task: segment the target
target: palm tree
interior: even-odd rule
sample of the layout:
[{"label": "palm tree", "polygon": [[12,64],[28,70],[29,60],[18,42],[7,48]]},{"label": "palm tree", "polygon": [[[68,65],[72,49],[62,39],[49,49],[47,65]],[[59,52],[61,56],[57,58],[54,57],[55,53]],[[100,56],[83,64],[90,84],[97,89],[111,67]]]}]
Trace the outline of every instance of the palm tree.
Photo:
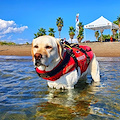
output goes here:
[{"label": "palm tree", "polygon": [[99,35],[99,31],[97,31],[95,32],[96,42],[98,39]]},{"label": "palm tree", "polygon": [[116,32],[117,34],[117,29],[112,29],[112,32],[115,39]]},{"label": "palm tree", "polygon": [[120,26],[120,14],[117,18],[118,24],[119,22],[119,28]]},{"label": "palm tree", "polygon": [[58,17],[56,23],[56,24],[58,28],[59,34],[59,39],[60,37],[60,33],[62,29],[63,25],[63,19],[60,17]]},{"label": "palm tree", "polygon": [[120,14],[117,18],[119,29],[119,36],[120,34]]},{"label": "palm tree", "polygon": [[[103,35],[102,33],[102,41],[105,41],[105,39],[110,39],[111,35],[110,37],[110,34],[106,35]],[[99,38],[98,36],[98,40],[100,43],[101,39],[101,35]]]},{"label": "palm tree", "polygon": [[38,29],[38,30],[37,34],[33,34],[36,36],[33,38],[36,38],[40,36],[46,35],[46,30],[42,28]]},{"label": "palm tree", "polygon": [[49,31],[49,35],[55,37],[55,34],[53,34],[57,31],[54,31],[54,28],[49,28],[48,33]]},{"label": "palm tree", "polygon": [[119,25],[118,20],[112,22],[115,23],[113,24]]},{"label": "palm tree", "polygon": [[79,30],[82,29],[84,25],[82,25],[82,22],[79,22],[78,27],[79,25]]},{"label": "palm tree", "polygon": [[72,40],[75,34],[75,29],[72,25],[70,28],[69,26],[69,33],[71,40],[71,44],[72,42]]},{"label": "palm tree", "polygon": [[82,22],[79,22],[78,27],[79,25],[79,33],[77,37],[78,43],[82,43],[81,42],[84,37],[84,31],[83,26],[85,25],[82,25]]}]

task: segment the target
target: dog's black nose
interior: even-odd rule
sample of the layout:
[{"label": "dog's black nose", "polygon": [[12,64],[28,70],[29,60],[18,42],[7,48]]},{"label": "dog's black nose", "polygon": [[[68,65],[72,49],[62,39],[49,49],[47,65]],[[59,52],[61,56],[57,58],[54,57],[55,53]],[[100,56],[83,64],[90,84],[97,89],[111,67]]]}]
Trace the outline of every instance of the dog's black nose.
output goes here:
[{"label": "dog's black nose", "polygon": [[36,53],[34,56],[36,60],[38,60],[42,58],[42,55],[40,53]]}]

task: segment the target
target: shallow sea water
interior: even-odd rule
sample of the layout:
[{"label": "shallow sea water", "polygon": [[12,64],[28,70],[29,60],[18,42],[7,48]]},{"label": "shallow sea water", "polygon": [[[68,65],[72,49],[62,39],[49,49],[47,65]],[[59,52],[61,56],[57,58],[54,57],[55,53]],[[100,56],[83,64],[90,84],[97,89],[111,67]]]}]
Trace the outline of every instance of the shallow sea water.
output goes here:
[{"label": "shallow sea water", "polygon": [[103,58],[99,57],[97,58],[99,62],[100,66],[100,71],[101,79],[100,83],[91,83],[91,78],[89,75],[87,83],[81,82],[78,87],[73,90],[57,90],[48,88],[46,81],[39,78],[35,72],[33,64],[30,57],[5,56],[0,56],[0,120],[119,120],[120,118],[120,58]]}]

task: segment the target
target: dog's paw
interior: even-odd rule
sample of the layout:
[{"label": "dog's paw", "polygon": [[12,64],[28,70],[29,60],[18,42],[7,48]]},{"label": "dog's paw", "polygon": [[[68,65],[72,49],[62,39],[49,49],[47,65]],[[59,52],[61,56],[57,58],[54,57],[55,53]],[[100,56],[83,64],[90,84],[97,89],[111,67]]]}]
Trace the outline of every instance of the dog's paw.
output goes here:
[{"label": "dog's paw", "polygon": [[48,86],[51,88],[60,89],[68,89],[67,85],[62,84],[54,82],[48,82]]},{"label": "dog's paw", "polygon": [[67,86],[63,84],[59,84],[55,86],[54,87],[54,88],[59,89],[67,89]]}]

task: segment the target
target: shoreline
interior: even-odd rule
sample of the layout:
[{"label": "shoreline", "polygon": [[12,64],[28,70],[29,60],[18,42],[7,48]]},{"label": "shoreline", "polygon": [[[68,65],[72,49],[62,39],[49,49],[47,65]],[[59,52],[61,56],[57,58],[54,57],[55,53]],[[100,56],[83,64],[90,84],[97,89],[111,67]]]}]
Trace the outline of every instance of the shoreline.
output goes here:
[{"label": "shoreline", "polygon": [[[120,57],[120,42],[104,42],[100,43],[98,42],[96,43],[80,43],[80,45],[83,45],[91,47],[91,48],[97,57]],[[31,49],[32,45],[0,45],[0,55],[11,56],[31,56]]]},{"label": "shoreline", "polygon": [[104,42],[100,43],[102,42],[98,42],[96,43],[81,43],[81,45],[86,45],[90,47],[91,47],[91,48],[97,57],[120,57],[120,42]]}]

